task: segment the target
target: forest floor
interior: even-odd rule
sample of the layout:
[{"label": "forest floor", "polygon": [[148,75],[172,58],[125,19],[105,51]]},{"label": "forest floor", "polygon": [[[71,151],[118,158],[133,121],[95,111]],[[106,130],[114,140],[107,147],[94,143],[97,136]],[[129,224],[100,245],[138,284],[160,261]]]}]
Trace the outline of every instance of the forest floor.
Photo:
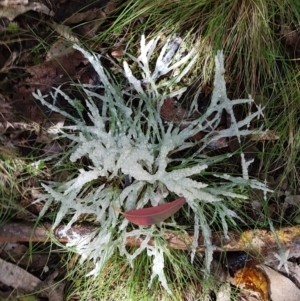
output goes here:
[{"label": "forest floor", "polygon": [[[97,1],[88,4],[84,1],[39,1],[0,1],[0,190],[0,300],[210,300],[225,301],[229,300],[300,301],[300,189],[299,182],[300,162],[298,154],[300,149],[299,110],[300,106],[299,77],[300,36],[299,31],[290,28],[280,31],[286,52],[291,54],[293,80],[279,98],[285,93],[291,102],[285,103],[275,97],[270,82],[265,90],[249,88],[256,103],[266,107],[265,128],[269,129],[266,135],[247,135],[239,145],[236,139],[215,141],[213,148],[203,150],[205,156],[223,155],[237,152],[242,149],[247,159],[254,161],[249,170],[250,177],[265,181],[272,192],[265,204],[263,193],[257,191],[247,192],[250,202],[236,205],[245,218],[247,224],[229,228],[230,243],[223,243],[218,226],[212,234],[212,243],[219,248],[214,257],[212,267],[212,279],[218,284],[202,283],[203,273],[194,279],[188,277],[189,289],[168,296],[158,282],[151,292],[148,286],[149,271],[151,267],[146,255],[140,259],[142,271],[133,270],[116,254],[104,271],[113,275],[121,270],[116,280],[107,276],[95,279],[106,289],[104,294],[95,289],[96,284],[84,276],[92,269],[87,262],[80,267],[78,254],[67,248],[68,238],[60,236],[61,224],[51,232],[57,211],[51,206],[45,219],[38,217],[44,206],[41,202],[34,203],[42,189],[41,182],[64,182],[78,172],[84,160],[77,165],[54,166],[53,158],[63,156],[66,148],[54,138],[62,127],[71,124],[67,117],[42,105],[31,95],[39,90],[43,95],[51,92],[53,87],[62,87],[66,93],[82,102],[82,96],[70,83],[97,85],[99,80],[93,66],[81,52],[72,48],[72,44],[78,44],[94,53],[101,54],[103,64],[119,81],[118,72],[123,68],[122,61],[128,60],[128,54],[138,55],[140,37],[149,16],[147,12],[131,20],[122,30],[112,26],[122,14],[115,1]],[[193,121],[209,104],[213,89],[213,76],[206,80],[197,75],[198,69],[194,69],[183,83],[188,86],[183,103],[178,106],[177,99],[167,98],[162,107],[161,117],[166,123],[175,120],[185,121],[187,115]],[[178,259],[189,258],[188,252],[193,240],[193,229],[189,223],[185,237],[178,237],[167,230],[164,237],[173,252],[182,252]],[[96,229],[92,218],[86,217],[71,230],[77,235],[84,236]],[[225,166],[215,165],[214,173],[224,168],[224,173],[241,174],[242,166],[235,155]],[[228,94],[236,98],[243,97],[247,88],[245,84],[239,84],[239,90],[234,90],[236,77],[228,78]],[[192,97],[201,85],[197,113],[188,115]],[[201,271],[204,239],[200,233],[198,255],[195,263]],[[229,128],[228,116],[224,114],[216,132]],[[70,104],[60,99],[57,105],[64,110],[70,110]],[[245,112],[239,109],[234,112],[237,120],[244,118]],[[177,215],[176,219],[181,224],[186,222],[186,217]],[[134,248],[139,244],[133,239],[128,241],[128,245]],[[193,139],[202,139],[205,134],[198,132]],[[284,116],[279,123],[274,122],[278,116]],[[153,38],[153,31],[148,28],[149,37]],[[167,40],[162,30],[161,41]],[[135,278],[129,273],[136,273],[141,278]],[[156,245],[153,238],[148,244]],[[273,98],[273,102],[268,102],[267,97]],[[260,124],[252,124],[254,130]]]}]

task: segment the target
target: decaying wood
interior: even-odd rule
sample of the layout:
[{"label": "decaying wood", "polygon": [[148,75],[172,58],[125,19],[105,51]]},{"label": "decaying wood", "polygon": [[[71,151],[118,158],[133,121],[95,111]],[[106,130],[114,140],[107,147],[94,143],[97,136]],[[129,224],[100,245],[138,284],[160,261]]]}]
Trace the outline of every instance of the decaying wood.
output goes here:
[{"label": "decaying wood", "polygon": [[[41,225],[37,226],[33,223],[21,222],[10,222],[0,226],[0,243],[3,242],[7,243],[12,242],[45,242],[53,238],[63,243],[67,243],[69,238],[61,236],[61,234],[65,226],[61,226],[57,227],[53,232],[51,223],[45,223]],[[75,225],[67,232],[70,238],[80,235],[80,236],[87,235],[93,232],[96,228],[90,225]]]},{"label": "decaying wood", "polygon": [[[273,253],[278,253],[279,247],[290,251],[290,257],[299,257],[300,252],[300,226],[286,227],[276,230],[275,236],[270,230],[258,229],[245,231],[241,233],[233,231],[229,231],[229,239],[226,240],[222,232],[216,232],[212,233],[212,243],[215,247],[215,251],[245,251],[258,258],[271,261],[276,261]],[[50,240],[52,236],[59,241],[64,243],[68,242],[68,238],[62,236],[63,231],[65,226],[60,226],[51,231],[52,226],[49,222],[37,227],[31,223],[10,222],[0,227],[0,242],[26,242],[30,241],[37,242],[44,242]],[[194,238],[192,233],[180,234],[166,231],[164,237],[170,248],[181,250],[190,250]],[[72,227],[68,232],[69,238],[87,235],[98,228],[87,224],[80,224]],[[128,237],[127,242],[127,246],[139,247],[143,241],[144,237]],[[202,238],[201,234],[198,240],[199,246],[198,251],[202,253],[205,249],[203,236]],[[152,238],[148,244],[152,245],[156,244]]]}]

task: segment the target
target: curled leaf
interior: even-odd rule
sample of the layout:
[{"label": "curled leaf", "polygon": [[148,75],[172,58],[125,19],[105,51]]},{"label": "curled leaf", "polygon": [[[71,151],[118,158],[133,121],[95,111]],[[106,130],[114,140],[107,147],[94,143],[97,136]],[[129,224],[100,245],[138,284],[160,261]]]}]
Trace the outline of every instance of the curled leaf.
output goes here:
[{"label": "curled leaf", "polygon": [[137,225],[151,225],[156,224],[165,220],[169,217],[173,215],[186,203],[186,199],[184,197],[180,197],[172,202],[154,207],[130,210],[126,212],[121,212],[115,209],[115,210],[124,215],[126,219],[133,223]]},{"label": "curled leaf", "polygon": [[263,270],[254,266],[252,267],[244,267],[244,268],[237,271],[235,275],[233,281],[232,285],[233,284],[242,289],[250,292],[259,296],[261,301],[265,301],[269,300],[269,279],[266,274]]}]

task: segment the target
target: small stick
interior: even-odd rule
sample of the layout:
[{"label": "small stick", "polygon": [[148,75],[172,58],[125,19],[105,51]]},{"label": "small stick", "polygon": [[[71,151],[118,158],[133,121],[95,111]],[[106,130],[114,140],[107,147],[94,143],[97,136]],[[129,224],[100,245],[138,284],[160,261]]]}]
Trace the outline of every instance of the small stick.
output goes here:
[{"label": "small stick", "polygon": [[[241,233],[234,231],[229,231],[229,240],[225,241],[224,237],[222,232],[213,232],[211,237],[212,243],[215,247],[215,251],[243,251],[248,252],[253,256],[261,260],[270,261],[276,261],[276,257],[274,257],[274,253],[278,252],[279,247],[290,250],[290,257],[296,256],[292,254],[300,254],[300,225],[290,227],[285,227],[276,230],[275,237],[270,230],[260,229],[245,231]],[[35,227],[35,223],[15,222],[9,222],[4,225],[0,226],[0,243],[21,242],[47,242],[53,237],[63,243],[67,243],[71,238],[90,234],[98,228],[89,224],[83,224],[73,225],[67,232],[70,238],[62,236],[65,226],[59,226],[52,231],[52,226],[49,222]],[[190,250],[193,242],[193,233],[178,233],[165,231],[164,237],[170,248],[180,250]],[[127,238],[126,246],[139,247],[142,243],[145,237],[141,236],[137,237],[133,236]],[[200,234],[198,241],[199,248],[196,250],[200,252],[205,252],[204,239]],[[149,245],[155,245],[154,239],[150,239]]]}]

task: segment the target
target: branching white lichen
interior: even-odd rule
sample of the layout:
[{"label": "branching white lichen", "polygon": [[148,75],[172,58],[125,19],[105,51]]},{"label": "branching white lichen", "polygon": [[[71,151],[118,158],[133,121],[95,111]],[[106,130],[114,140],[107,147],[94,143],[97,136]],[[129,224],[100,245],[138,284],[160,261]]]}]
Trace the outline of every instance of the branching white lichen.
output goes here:
[{"label": "branching white lichen", "polygon": [[280,270],[283,265],[286,271],[288,275],[289,274],[288,261],[290,253],[290,251],[289,249],[285,250],[281,246],[278,253],[274,253],[274,255],[279,261],[279,263],[277,269]]},{"label": "branching white lichen", "polygon": [[[151,282],[156,275],[167,291],[171,293],[164,274],[164,252],[168,245],[162,243],[158,246],[149,246],[147,243],[151,237],[163,237],[163,229],[158,225],[128,230],[128,221],[114,211],[113,206],[127,210],[144,207],[149,201],[155,206],[165,202],[168,195],[185,197],[190,210],[194,211],[195,221],[195,236],[192,248],[192,259],[198,245],[198,235],[201,230],[206,246],[206,268],[209,269],[214,248],[211,242],[211,229],[202,204],[208,203],[215,207],[215,212],[220,218],[226,238],[228,229],[227,222],[239,216],[227,207],[226,200],[233,198],[246,198],[234,192],[238,186],[254,185],[256,189],[260,182],[248,180],[248,164],[242,156],[243,175],[242,179],[226,175],[217,175],[214,185],[198,181],[199,177],[208,166],[225,157],[211,158],[205,157],[198,152],[191,158],[183,158],[179,151],[195,146],[190,138],[200,131],[210,131],[218,126],[224,109],[231,117],[231,126],[213,135],[209,133],[202,141],[204,149],[212,140],[235,136],[239,139],[252,132],[244,127],[262,114],[261,108],[241,121],[236,121],[232,107],[237,104],[253,103],[253,99],[229,100],[225,91],[223,52],[219,50],[216,57],[216,67],[213,96],[210,105],[205,113],[182,130],[173,123],[165,124],[160,115],[160,108],[169,91],[168,87],[177,82],[187,73],[197,58],[195,50],[191,50],[186,56],[169,58],[176,52],[172,39],[167,40],[156,62],[155,70],[151,73],[150,60],[159,40],[155,39],[146,44],[145,37],[141,39],[141,55],[137,58],[129,56],[139,66],[141,79],[135,77],[128,63],[124,62],[124,74],[128,82],[122,86],[115,83],[103,67],[97,55],[89,53],[75,44],[74,48],[81,51],[98,73],[104,94],[100,95],[83,86],[88,112],[92,125],[86,125],[83,119],[74,117],[46,101],[46,97],[39,92],[33,94],[41,103],[71,119],[75,125],[64,127],[61,136],[69,139],[73,148],[69,159],[74,162],[86,156],[91,164],[87,168],[79,170],[77,177],[64,183],[43,184],[46,193],[35,202],[44,202],[43,216],[51,204],[59,202],[60,206],[53,228],[57,226],[65,216],[72,216],[65,230],[65,236],[68,229],[77,219],[80,214],[93,214],[99,225],[99,230],[91,235],[70,240],[69,246],[74,246],[77,252],[82,255],[81,263],[88,259],[93,261],[96,267],[89,274],[95,276],[118,247],[132,265],[134,260],[144,249],[153,258],[153,271]],[[133,236],[137,239],[143,236],[143,243],[131,254],[125,249],[126,239]],[[54,100],[61,95],[77,110],[76,103],[59,88],[55,88],[51,95]],[[111,184],[116,178],[124,182],[126,177],[130,177],[134,180],[122,190]],[[89,182],[102,178],[98,188],[86,189]],[[172,96],[183,93],[181,89],[170,92]],[[160,77],[167,74],[171,74],[162,84]],[[176,69],[182,70],[174,77],[172,71]],[[221,176],[222,181],[218,184]]]}]

